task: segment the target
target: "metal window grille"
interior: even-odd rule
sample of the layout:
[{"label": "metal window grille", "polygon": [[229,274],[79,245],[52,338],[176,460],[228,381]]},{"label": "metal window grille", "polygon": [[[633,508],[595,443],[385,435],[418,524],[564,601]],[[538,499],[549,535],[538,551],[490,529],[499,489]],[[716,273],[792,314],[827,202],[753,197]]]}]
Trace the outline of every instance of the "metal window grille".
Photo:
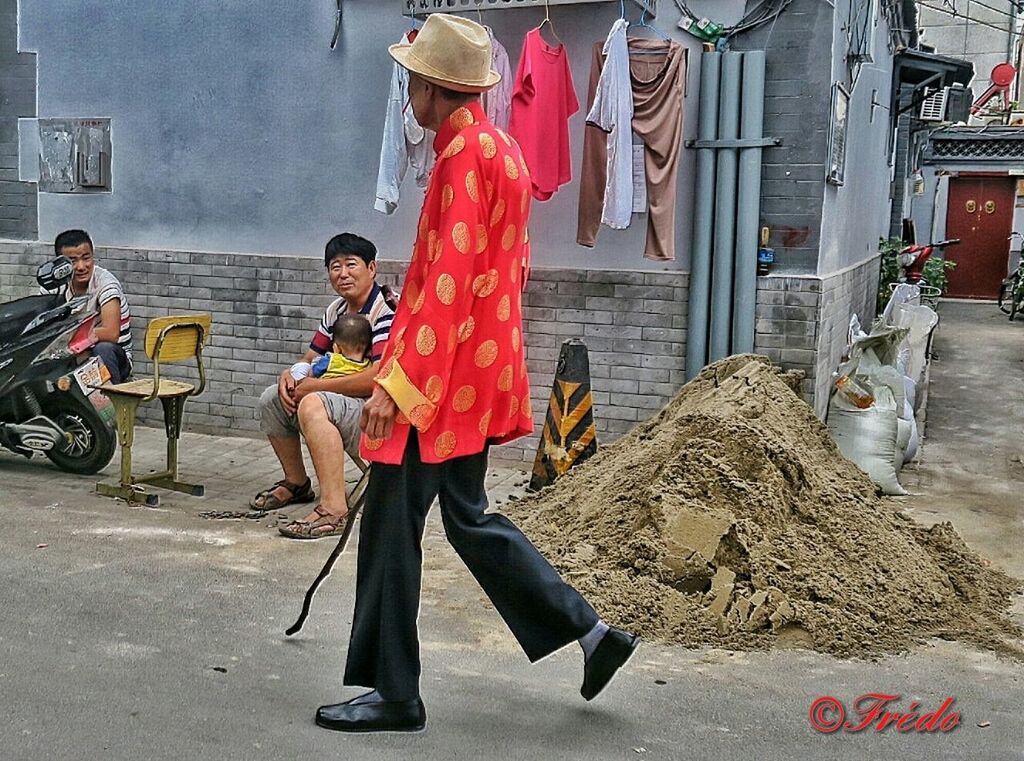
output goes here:
[{"label": "metal window grille", "polygon": [[966,162],[971,161],[1008,161],[1019,162],[1024,161],[1024,134],[990,139],[978,138],[947,138],[932,136],[926,154],[931,161],[953,160]]}]

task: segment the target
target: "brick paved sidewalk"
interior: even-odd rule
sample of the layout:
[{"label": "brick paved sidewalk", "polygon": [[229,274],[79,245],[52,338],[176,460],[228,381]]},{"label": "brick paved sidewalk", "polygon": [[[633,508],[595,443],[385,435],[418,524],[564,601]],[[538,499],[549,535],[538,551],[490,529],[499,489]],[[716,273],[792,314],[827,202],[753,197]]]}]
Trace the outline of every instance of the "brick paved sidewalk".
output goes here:
[{"label": "brick paved sidewalk", "polygon": [[[245,511],[253,494],[282,478],[270,445],[264,440],[185,433],[180,444],[180,473],[183,480],[206,485],[206,494],[201,499],[151,487],[146,488],[160,496],[160,508],[197,515],[212,511]],[[114,481],[119,473],[119,451],[107,468],[98,476],[78,476],[62,472],[40,455],[29,461],[5,451],[0,451],[0,480],[11,497],[21,490],[29,490],[34,495],[48,489],[53,491],[55,501],[72,499],[79,503],[101,505],[114,501],[94,493],[94,484],[99,479]],[[132,458],[138,472],[163,468],[166,441],[162,428],[138,427]],[[508,467],[503,463],[490,468],[486,485],[493,505],[504,504],[511,495],[522,496],[528,476],[524,471]],[[352,484],[358,477],[359,471],[348,461],[345,475]],[[312,505],[296,505],[284,512],[306,514]],[[314,469],[307,456],[306,465],[318,493]],[[277,523],[277,516],[271,516],[264,522]]]}]

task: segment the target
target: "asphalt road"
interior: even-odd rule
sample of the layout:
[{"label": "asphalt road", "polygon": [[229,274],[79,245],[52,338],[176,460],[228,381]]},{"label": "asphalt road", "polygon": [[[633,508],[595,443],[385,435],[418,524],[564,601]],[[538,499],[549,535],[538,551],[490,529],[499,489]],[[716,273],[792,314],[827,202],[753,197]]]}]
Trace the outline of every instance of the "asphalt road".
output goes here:
[{"label": "asphalt road", "polygon": [[[344,736],[319,729],[312,721],[316,706],[358,694],[340,683],[352,606],[355,553],[344,555],[300,636],[288,640],[282,632],[297,613],[303,592],[331,546],[327,541],[300,544],[280,539],[267,522],[204,520],[199,511],[237,509],[262,482],[274,480],[265,445],[249,441],[188,436],[181,467],[209,484],[203,500],[171,494],[158,509],[131,506],[91,494],[91,480],[61,474],[42,461],[26,462],[0,453],[0,579],[0,756],[4,761],[212,759],[424,759],[762,759],[1024,759],[1024,667],[954,643],[936,642],[907,655],[871,662],[843,661],[807,652],[731,653],[644,645],[618,679],[592,704],[579,697],[582,658],[575,645],[532,667],[443,539],[435,514],[428,527],[421,627],[428,726],[424,734]],[[898,709],[934,710],[950,695],[963,721],[953,732],[924,734],[895,731],[823,734],[812,729],[807,714],[814,699],[831,694],[851,710],[855,697],[868,693],[899,693]],[[998,532],[973,501],[959,514],[956,499],[943,497],[940,517],[954,519],[972,544],[1013,571],[1022,537],[1020,513],[998,508]],[[498,500],[519,489],[519,473],[495,470],[490,479]],[[161,431],[142,431],[139,461],[158,460]],[[929,436],[940,443],[953,434],[933,415]],[[927,446],[917,490],[929,488]],[[952,318],[943,324],[950,341],[960,335]],[[949,391],[940,373],[933,399]],[[961,459],[971,457],[971,445],[960,440]]]}]

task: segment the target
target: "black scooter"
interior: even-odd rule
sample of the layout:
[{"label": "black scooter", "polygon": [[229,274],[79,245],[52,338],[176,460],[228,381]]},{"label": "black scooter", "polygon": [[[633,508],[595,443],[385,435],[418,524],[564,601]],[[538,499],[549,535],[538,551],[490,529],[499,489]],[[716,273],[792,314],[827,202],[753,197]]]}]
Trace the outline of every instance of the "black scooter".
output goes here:
[{"label": "black scooter", "polygon": [[[40,451],[60,468],[71,473],[94,474],[108,465],[117,447],[112,404],[95,387],[110,377],[99,357],[89,358],[89,351],[95,343],[93,332],[96,315],[88,310],[89,298],[84,296],[65,301],[61,295],[38,295],[0,304],[0,446],[27,457]],[[59,292],[69,282],[73,273],[73,265],[66,257],[59,257],[38,267],[36,278],[42,289]]]}]

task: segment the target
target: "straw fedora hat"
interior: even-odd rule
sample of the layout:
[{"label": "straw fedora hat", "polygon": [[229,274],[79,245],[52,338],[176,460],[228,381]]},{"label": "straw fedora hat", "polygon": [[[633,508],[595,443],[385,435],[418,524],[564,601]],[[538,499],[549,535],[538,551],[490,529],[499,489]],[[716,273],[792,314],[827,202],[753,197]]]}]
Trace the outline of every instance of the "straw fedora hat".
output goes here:
[{"label": "straw fedora hat", "polygon": [[489,34],[484,27],[470,20],[446,14],[430,14],[412,44],[401,43],[389,46],[389,53],[401,66],[431,82],[455,91],[471,93],[488,90],[500,81],[500,75],[491,69],[492,48]]}]

